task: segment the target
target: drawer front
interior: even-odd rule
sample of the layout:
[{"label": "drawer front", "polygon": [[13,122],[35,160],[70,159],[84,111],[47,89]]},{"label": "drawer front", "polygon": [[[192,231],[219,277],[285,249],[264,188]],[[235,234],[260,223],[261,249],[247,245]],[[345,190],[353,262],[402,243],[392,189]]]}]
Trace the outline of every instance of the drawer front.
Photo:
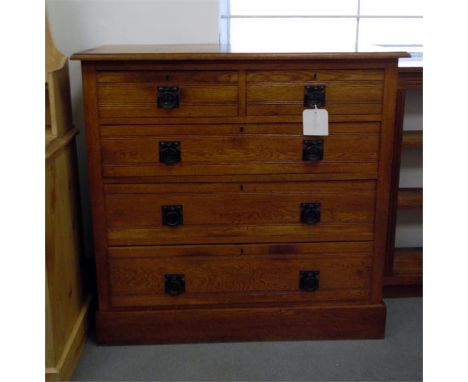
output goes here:
[{"label": "drawer front", "polygon": [[372,256],[372,243],[347,243],[343,245],[321,244],[272,245],[218,246],[192,247],[188,249],[181,247],[121,247],[109,248],[109,268],[111,292],[111,302],[114,307],[173,305],[227,304],[236,303],[301,302],[362,301],[368,299]]},{"label": "drawer front", "polygon": [[325,85],[325,107],[328,111],[331,121],[335,115],[349,115],[351,119],[359,120],[359,116],[366,115],[380,115],[382,111],[384,70],[373,70],[365,71],[359,70],[337,71],[311,71],[251,71],[247,73],[246,79],[247,115],[258,116],[290,115],[301,117],[304,109],[305,86],[316,85]]},{"label": "drawer front", "polygon": [[[161,135],[132,136],[116,135],[103,135],[101,142],[103,165],[103,175],[108,177],[194,175],[278,174],[285,173],[360,173],[376,177],[379,142],[379,136],[376,131],[380,125],[371,123],[358,126],[351,124],[330,124],[331,135],[324,137],[310,137],[302,135],[302,124],[289,124],[269,126],[237,126],[233,127],[213,126],[210,133],[205,126],[206,134],[191,135],[189,127],[166,126],[166,132],[161,128],[147,128],[146,132],[155,134],[159,131]],[[166,161],[161,155],[165,153],[164,142],[176,142],[179,155],[177,163]],[[146,130],[140,127],[130,128],[123,126],[122,130],[128,134]],[[313,150],[311,157],[308,150]],[[194,133],[197,126],[193,126]],[[116,131],[115,127],[110,131]]]},{"label": "drawer front", "polygon": [[373,229],[375,202],[375,181],[362,181],[360,182],[256,183],[193,184],[162,184],[140,185],[106,184],[106,219],[108,227],[108,245],[150,245],[169,244],[273,242],[373,240]]},{"label": "drawer front", "polygon": [[[108,72],[98,72],[97,79],[97,91],[99,115],[102,118],[123,117],[157,117],[168,118],[173,117],[234,116],[238,115],[238,75],[236,71],[140,71]],[[158,105],[158,96],[162,100],[167,91],[178,101],[174,104]],[[171,93],[173,88],[177,88],[176,93]]]}]

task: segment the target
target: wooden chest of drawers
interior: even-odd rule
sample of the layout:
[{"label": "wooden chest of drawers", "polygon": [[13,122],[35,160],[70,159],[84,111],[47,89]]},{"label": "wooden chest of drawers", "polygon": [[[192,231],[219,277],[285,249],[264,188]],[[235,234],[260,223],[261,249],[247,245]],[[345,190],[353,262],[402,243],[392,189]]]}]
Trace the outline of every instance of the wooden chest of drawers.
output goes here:
[{"label": "wooden chest of drawers", "polygon": [[[100,343],[144,343],[332,338],[378,338],[384,335],[385,307],[382,301],[383,262],[388,214],[398,58],[405,53],[300,54],[234,53],[219,47],[204,46],[104,47],[76,54],[71,58],[82,60],[84,100],[99,299],[96,334]],[[303,136],[302,111],[317,106],[329,110],[329,136]]]}]

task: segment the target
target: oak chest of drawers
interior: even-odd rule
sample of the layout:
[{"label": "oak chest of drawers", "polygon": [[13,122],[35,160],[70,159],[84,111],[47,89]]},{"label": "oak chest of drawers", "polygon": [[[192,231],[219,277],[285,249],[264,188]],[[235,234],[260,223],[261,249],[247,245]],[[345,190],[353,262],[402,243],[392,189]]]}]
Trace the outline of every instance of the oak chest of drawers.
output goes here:
[{"label": "oak chest of drawers", "polygon": [[[213,46],[126,46],[100,48],[75,54],[72,58],[82,60],[83,87],[98,290],[97,336],[100,343],[141,343],[338,338],[378,338],[384,336],[385,310],[381,294],[389,195],[398,58],[404,53],[287,54],[237,53]],[[329,110],[329,136],[303,136],[302,110],[318,106]]]}]

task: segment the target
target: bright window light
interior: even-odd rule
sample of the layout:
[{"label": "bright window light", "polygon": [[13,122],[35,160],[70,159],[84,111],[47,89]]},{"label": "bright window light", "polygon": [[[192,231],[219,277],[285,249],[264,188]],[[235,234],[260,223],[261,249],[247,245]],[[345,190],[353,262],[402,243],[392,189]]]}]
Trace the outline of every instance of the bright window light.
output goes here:
[{"label": "bright window light", "polygon": [[366,51],[406,51],[412,54],[414,59],[421,59],[423,50],[422,24],[423,0],[267,0],[220,0],[220,20],[221,32],[220,41],[231,45],[233,50],[242,51],[310,51],[323,52]]}]

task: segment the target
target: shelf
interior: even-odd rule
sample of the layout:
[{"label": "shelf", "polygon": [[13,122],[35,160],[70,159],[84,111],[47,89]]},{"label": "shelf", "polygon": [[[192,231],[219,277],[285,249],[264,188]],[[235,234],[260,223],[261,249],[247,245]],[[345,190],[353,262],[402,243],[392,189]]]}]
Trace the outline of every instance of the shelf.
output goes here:
[{"label": "shelf", "polygon": [[405,97],[408,90],[414,90],[421,91],[423,87],[423,67],[399,67],[398,72],[398,91],[395,126],[398,134],[394,155],[394,167],[392,171],[392,200],[387,243],[386,264],[383,293],[384,297],[409,297],[422,296],[422,248],[394,248],[395,242],[396,219],[398,209],[421,209],[423,202],[423,193],[422,188],[398,188],[402,149],[421,149],[423,145],[423,131],[402,131],[405,108]]},{"label": "shelf", "polygon": [[422,285],[423,271],[423,248],[395,248],[394,256],[393,271],[393,275],[384,277],[384,286]]},{"label": "shelf", "polygon": [[422,89],[423,85],[423,67],[400,67],[398,70],[399,73],[398,86],[399,89]]},{"label": "shelf", "polygon": [[423,192],[422,188],[401,188],[398,192],[398,208],[403,208],[407,209],[414,208],[421,208],[423,204]]},{"label": "shelf", "polygon": [[79,132],[79,129],[73,126],[65,132],[66,133],[59,137],[54,136],[46,134],[46,142],[45,155],[46,159],[50,158],[57,152],[61,149],[66,147],[76,136]]},{"label": "shelf", "polygon": [[421,131],[405,131],[403,132],[402,143],[403,147],[408,148],[421,148],[423,145],[423,132]]}]

